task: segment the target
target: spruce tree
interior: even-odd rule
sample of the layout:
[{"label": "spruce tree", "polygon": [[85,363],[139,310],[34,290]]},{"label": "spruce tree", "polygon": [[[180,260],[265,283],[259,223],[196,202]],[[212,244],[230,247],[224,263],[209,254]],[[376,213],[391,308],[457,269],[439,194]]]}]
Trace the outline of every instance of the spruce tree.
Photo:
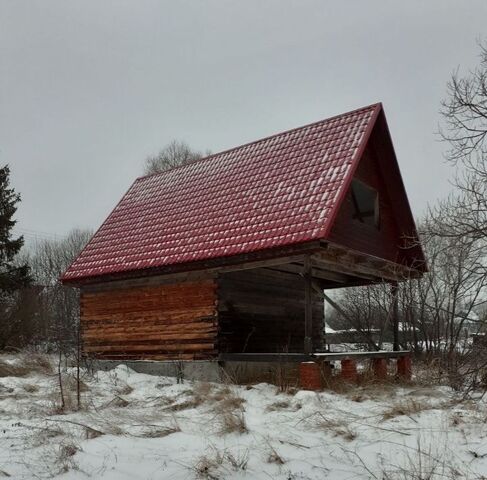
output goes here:
[{"label": "spruce tree", "polygon": [[17,209],[17,205],[20,200],[20,194],[16,193],[14,189],[10,187],[10,170],[8,164],[0,169],[0,299],[6,295],[11,293],[20,288],[26,286],[30,283],[29,269],[28,265],[17,265],[13,260],[23,245],[24,241],[22,236],[14,239],[12,236],[12,229],[16,222],[13,217]]}]

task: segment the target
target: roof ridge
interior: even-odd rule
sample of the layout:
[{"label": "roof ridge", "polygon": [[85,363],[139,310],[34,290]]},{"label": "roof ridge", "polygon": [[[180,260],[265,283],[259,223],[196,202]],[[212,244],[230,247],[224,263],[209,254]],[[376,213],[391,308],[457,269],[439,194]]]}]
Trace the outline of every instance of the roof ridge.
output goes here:
[{"label": "roof ridge", "polygon": [[382,102],[376,102],[350,111],[328,117],[324,119],[306,124],[298,127],[294,127],[289,129],[266,136],[256,140],[244,143],[235,147],[223,150],[199,159],[180,165],[175,166],[161,172],[153,173],[140,176],[135,179],[134,183],[148,178],[166,174],[175,170],[209,160],[217,156],[222,155],[247,146],[257,144],[273,138],[307,128],[342,117],[348,116],[358,112],[372,108],[382,108]]}]

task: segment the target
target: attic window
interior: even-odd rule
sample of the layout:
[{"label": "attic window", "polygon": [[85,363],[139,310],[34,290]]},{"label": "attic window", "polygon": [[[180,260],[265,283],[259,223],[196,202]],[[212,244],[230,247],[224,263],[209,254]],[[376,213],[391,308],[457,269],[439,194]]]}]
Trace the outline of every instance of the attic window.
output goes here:
[{"label": "attic window", "polygon": [[358,180],[354,179],[352,183],[351,191],[352,201],[354,209],[353,218],[363,223],[379,228],[380,221],[379,208],[379,196],[377,191],[373,188]]}]

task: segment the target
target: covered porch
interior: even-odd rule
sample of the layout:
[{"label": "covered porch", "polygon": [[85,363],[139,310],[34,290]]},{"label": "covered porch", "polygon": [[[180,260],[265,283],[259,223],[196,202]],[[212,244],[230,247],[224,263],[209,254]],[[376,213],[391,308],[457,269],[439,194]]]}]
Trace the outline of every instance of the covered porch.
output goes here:
[{"label": "covered porch", "polygon": [[[397,374],[403,378],[410,378],[411,372],[410,351],[399,350],[397,330],[397,283],[421,275],[415,269],[338,246],[328,242],[320,242],[308,250],[295,255],[259,261],[258,265],[248,264],[242,269],[219,272],[218,280],[219,290],[219,361],[223,364],[233,362],[304,364],[302,368],[309,370],[315,368],[311,364],[317,365],[321,376],[331,373],[331,362],[341,362],[341,377],[346,380],[355,380],[357,376],[357,362],[369,361],[371,368],[377,378],[385,378],[388,363],[393,359],[397,362]],[[391,287],[390,319],[395,332],[394,351],[345,352],[330,352],[327,346],[324,316],[324,302],[328,302],[334,309],[340,309],[339,305],[327,294],[325,290],[374,284],[386,281]]]}]

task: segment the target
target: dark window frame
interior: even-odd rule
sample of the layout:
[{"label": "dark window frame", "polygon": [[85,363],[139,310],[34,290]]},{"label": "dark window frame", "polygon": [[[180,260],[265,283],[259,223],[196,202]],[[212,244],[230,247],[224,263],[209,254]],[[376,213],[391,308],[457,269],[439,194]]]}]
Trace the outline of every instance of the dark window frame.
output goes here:
[{"label": "dark window frame", "polygon": [[[379,192],[374,188],[362,181],[354,178],[351,185],[351,197],[354,211],[352,215],[353,219],[374,227],[380,230],[380,209]],[[365,201],[368,205],[364,205]]]}]

